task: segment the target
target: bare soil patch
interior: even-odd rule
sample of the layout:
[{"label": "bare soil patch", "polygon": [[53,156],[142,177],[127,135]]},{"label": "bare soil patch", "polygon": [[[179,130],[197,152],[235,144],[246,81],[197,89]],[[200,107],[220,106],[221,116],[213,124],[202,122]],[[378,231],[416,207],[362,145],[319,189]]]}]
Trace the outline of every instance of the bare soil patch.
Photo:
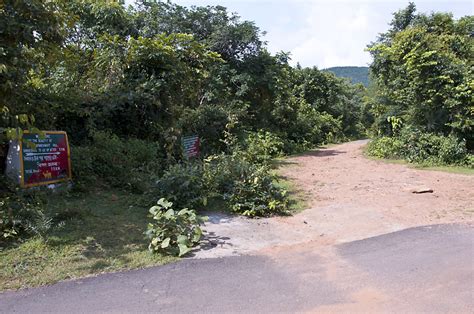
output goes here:
[{"label": "bare soil patch", "polygon": [[[472,224],[474,215],[474,176],[433,171],[412,169],[404,165],[386,163],[382,161],[370,160],[363,156],[362,150],[367,141],[354,141],[307,153],[303,155],[289,158],[287,165],[280,169],[280,174],[294,182],[308,197],[308,209],[291,217],[281,217],[261,219],[250,219],[219,214],[211,214],[211,220],[205,227],[209,234],[208,243],[194,255],[199,258],[247,254],[258,251],[269,252],[297,244],[320,245],[330,245],[362,239],[417,226],[445,223],[461,222]],[[414,190],[433,190],[429,193],[413,193]]]}]

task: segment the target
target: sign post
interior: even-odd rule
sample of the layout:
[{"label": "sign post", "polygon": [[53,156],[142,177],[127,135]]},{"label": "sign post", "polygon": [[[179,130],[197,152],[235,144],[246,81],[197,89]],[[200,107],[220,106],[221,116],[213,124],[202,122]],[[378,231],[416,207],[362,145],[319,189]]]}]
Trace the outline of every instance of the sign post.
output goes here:
[{"label": "sign post", "polygon": [[52,184],[64,181],[70,180],[72,176],[71,170],[70,151],[67,134],[61,131],[44,131],[41,135],[27,132],[23,134],[23,138],[19,143],[20,185],[23,187],[29,187]]},{"label": "sign post", "polygon": [[184,155],[187,159],[193,158],[198,156],[200,152],[200,139],[198,135],[194,135],[192,136],[187,136],[182,138],[182,144]]}]

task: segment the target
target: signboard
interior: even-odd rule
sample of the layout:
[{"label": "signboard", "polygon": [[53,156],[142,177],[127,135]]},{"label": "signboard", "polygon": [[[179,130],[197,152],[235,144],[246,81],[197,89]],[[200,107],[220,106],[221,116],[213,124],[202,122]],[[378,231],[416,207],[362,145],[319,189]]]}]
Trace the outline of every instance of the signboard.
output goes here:
[{"label": "signboard", "polygon": [[23,139],[20,143],[20,183],[22,187],[28,187],[51,184],[71,179],[71,172],[70,151],[66,132],[56,131],[46,131],[39,134],[27,133],[23,134]]},{"label": "signboard", "polygon": [[184,137],[182,139],[182,144],[185,157],[189,159],[189,158],[196,157],[199,155],[200,149],[200,140],[198,135],[192,135],[194,136],[190,136]]}]

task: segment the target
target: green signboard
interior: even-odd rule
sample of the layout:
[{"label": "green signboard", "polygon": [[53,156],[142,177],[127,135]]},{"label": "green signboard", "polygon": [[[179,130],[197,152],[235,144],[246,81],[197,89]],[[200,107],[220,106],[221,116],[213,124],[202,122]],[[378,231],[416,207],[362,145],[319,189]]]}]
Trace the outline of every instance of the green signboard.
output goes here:
[{"label": "green signboard", "polygon": [[20,140],[20,164],[21,186],[28,187],[51,184],[71,179],[71,172],[70,153],[67,135],[65,132],[57,131],[46,131],[41,134],[25,133],[21,142]]}]

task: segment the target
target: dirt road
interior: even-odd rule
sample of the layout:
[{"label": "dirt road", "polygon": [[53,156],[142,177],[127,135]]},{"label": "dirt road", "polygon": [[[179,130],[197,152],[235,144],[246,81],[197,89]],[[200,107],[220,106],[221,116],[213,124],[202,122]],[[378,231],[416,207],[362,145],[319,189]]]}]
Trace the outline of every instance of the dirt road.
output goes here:
[{"label": "dirt road", "polygon": [[[413,227],[427,225],[458,222],[463,223],[472,223],[474,216],[474,176],[447,173],[436,171],[416,170],[403,165],[371,160],[363,156],[363,148],[367,141],[356,141],[334,146],[287,159],[281,170],[282,175],[292,180],[302,191],[308,200],[309,209],[290,217],[251,220],[219,214],[213,214],[205,229],[210,233],[210,244],[200,251],[196,252],[196,257],[203,258],[246,254],[261,250],[270,250],[299,243],[311,243],[311,245],[330,245],[363,239]],[[426,188],[432,189],[433,193],[416,194],[412,191]]]}]

